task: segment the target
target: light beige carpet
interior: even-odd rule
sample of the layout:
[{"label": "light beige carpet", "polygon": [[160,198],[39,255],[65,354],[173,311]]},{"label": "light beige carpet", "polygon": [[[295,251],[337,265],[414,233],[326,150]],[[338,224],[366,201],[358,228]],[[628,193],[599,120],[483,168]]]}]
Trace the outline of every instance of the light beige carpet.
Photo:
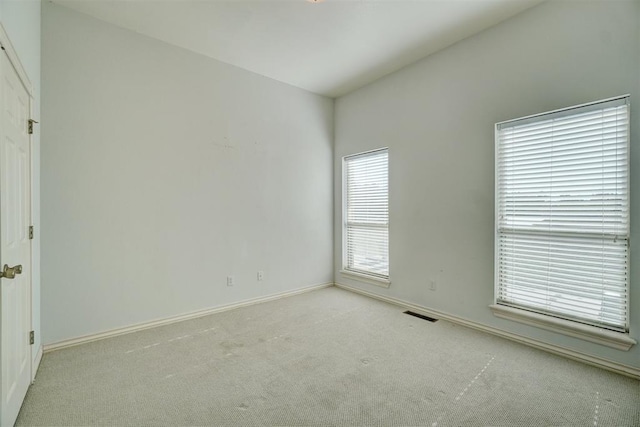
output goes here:
[{"label": "light beige carpet", "polygon": [[640,382],[444,321],[432,323],[404,314],[400,308],[335,288],[330,288],[46,354],[19,416],[17,425],[110,425],[115,426],[208,425],[270,426],[274,425],[483,426],[640,426]]}]

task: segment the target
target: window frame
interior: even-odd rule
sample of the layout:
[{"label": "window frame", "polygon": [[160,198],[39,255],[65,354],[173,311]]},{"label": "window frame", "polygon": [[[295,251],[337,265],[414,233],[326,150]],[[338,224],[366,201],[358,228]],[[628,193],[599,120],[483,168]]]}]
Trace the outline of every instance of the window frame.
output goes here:
[{"label": "window frame", "polygon": [[[387,156],[387,180],[389,180],[389,147],[384,147],[375,149],[348,155],[342,157],[342,216],[341,220],[342,250],[342,263],[340,273],[348,278],[375,285],[385,287],[389,287],[391,283],[390,276],[390,268],[389,245],[390,231],[389,217],[387,220],[387,269],[388,273],[386,276],[371,272],[348,268],[348,241],[347,237],[348,227],[347,221],[348,213],[347,170],[349,160],[361,157],[374,155],[378,153],[386,152]],[[387,212],[389,212],[389,189],[387,186]]]},{"label": "window frame", "polygon": [[[501,149],[499,131],[501,126],[511,123],[521,123],[541,121],[550,116],[572,115],[572,109],[578,114],[583,110],[595,105],[624,100],[628,106],[627,141],[627,201],[629,213],[629,224],[631,220],[630,187],[630,178],[631,160],[630,153],[631,137],[630,133],[631,117],[630,97],[628,94],[597,101],[504,121],[495,124],[494,131],[495,142],[494,191],[495,202],[494,221],[494,285],[493,304],[489,306],[495,316],[549,330],[626,351],[637,342],[629,336],[630,308],[630,299],[629,295],[631,286],[630,279],[626,283],[626,324],[625,331],[616,331],[608,329],[601,325],[595,325],[577,320],[538,311],[499,302],[500,276],[500,194],[499,181],[500,175],[499,154]],[[627,270],[630,270],[629,243],[630,237],[630,226],[627,232]]]}]

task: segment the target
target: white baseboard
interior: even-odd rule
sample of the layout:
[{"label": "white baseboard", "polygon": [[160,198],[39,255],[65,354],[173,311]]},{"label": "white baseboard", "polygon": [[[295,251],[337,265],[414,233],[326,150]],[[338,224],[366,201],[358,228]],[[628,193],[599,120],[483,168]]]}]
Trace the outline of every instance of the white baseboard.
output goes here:
[{"label": "white baseboard", "polygon": [[635,379],[640,379],[640,369],[601,358],[589,355],[559,346],[550,344],[478,323],[446,313],[431,309],[394,298],[380,295],[339,283],[335,283],[336,287],[396,305],[401,307],[437,318],[502,337],[514,341],[518,342],[559,355],[631,377]]},{"label": "white baseboard", "polygon": [[33,361],[32,366],[32,379],[31,377],[32,382],[32,384],[35,380],[36,375],[42,359],[43,355],[43,348],[42,344],[39,348],[35,358]]},{"label": "white baseboard", "polygon": [[334,284],[330,282],[306,287],[294,290],[246,300],[239,302],[184,314],[133,325],[127,327],[110,330],[74,338],[54,343],[44,345],[44,352],[47,353],[53,351],[99,340],[131,333],[170,324],[205,316],[238,308],[275,300],[332,286]]}]

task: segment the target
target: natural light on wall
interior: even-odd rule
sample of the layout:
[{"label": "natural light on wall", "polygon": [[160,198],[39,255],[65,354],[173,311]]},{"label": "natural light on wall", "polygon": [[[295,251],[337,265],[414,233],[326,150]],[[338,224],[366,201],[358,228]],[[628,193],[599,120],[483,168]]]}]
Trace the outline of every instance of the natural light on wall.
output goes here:
[{"label": "natural light on wall", "polygon": [[630,228],[629,206],[629,96],[496,124],[496,304],[525,310],[624,333],[628,332],[629,318],[629,257],[628,248]]}]

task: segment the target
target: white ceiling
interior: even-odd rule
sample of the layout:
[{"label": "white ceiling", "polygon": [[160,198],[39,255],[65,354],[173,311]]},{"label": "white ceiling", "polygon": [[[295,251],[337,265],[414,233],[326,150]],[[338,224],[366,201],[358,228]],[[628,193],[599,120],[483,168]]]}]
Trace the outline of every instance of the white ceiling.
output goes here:
[{"label": "white ceiling", "polygon": [[119,26],[319,94],[336,97],[352,91],[385,75],[508,18],[542,1],[538,0],[330,0],[313,3],[306,0],[226,0],[52,0],[57,3]]}]

